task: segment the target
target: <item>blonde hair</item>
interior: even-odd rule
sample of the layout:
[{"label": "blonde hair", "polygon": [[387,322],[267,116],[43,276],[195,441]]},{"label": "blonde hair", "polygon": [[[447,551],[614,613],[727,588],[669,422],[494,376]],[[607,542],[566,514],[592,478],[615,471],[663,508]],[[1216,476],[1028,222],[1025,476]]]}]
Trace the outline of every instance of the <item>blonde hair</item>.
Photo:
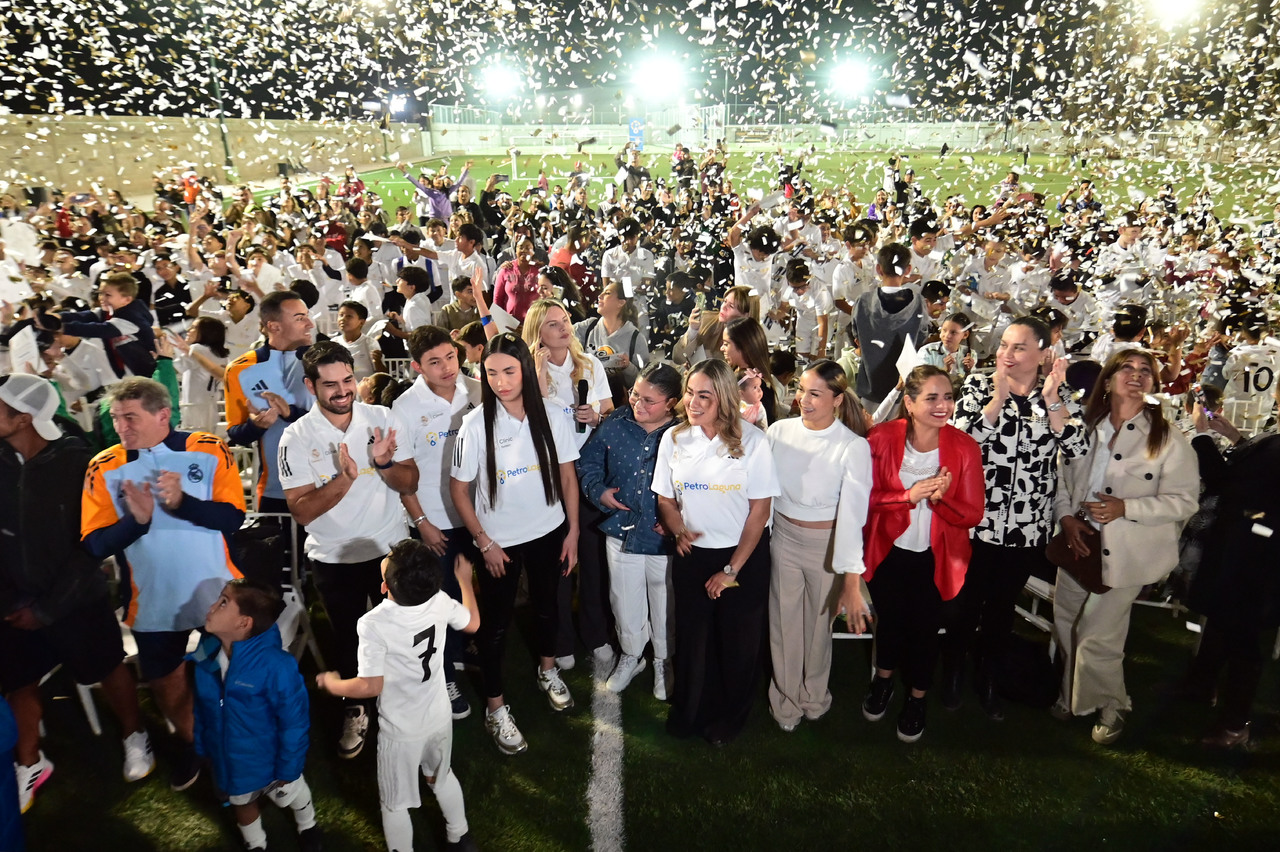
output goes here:
[{"label": "blonde hair", "polygon": [[[538,299],[531,305],[526,314],[521,334],[523,340],[531,351],[535,351],[540,341],[541,329],[549,309],[558,308],[564,312],[567,324],[572,322],[571,315],[563,303],[555,299]],[[577,336],[570,327],[569,356],[574,364],[571,377],[574,382],[587,377],[594,381],[594,365],[584,351]]]},{"label": "blonde hair", "polygon": [[[717,402],[715,429],[717,435],[728,448],[729,456],[736,459],[743,456],[741,419],[740,408],[741,398],[735,372],[725,362],[708,358],[694,366],[686,375],[684,381],[684,390],[687,395],[690,379],[696,374],[706,375],[711,382]],[[682,397],[677,406],[679,421],[672,431],[673,442],[678,443],[680,434],[691,428]]]}]

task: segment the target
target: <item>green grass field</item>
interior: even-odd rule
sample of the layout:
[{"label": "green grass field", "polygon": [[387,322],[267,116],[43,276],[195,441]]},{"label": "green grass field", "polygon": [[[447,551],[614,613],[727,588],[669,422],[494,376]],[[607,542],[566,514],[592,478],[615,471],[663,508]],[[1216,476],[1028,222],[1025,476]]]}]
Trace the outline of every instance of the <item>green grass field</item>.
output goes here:
[{"label": "green grass field", "polygon": [[[1066,158],[1035,154],[1022,171],[1023,188],[1045,193],[1051,211],[1059,195],[1085,177],[1093,178],[1108,216],[1137,207],[1135,192],[1153,196],[1166,181],[1174,185],[1181,208],[1205,185],[1205,166],[1196,163],[1152,160],[1119,161],[1089,160],[1087,169],[1072,165]],[[907,163],[913,167],[926,194],[939,205],[948,195],[961,194],[968,204],[991,202],[993,186],[1003,179],[1011,165],[1021,165],[1021,155],[966,154],[954,151],[941,160],[935,151],[910,153]],[[1210,185],[1213,190],[1217,215],[1225,220],[1264,216],[1269,220],[1275,197],[1265,189],[1272,183],[1252,163],[1215,166],[1210,169]],[[848,187],[864,205],[871,201],[882,180],[886,153],[841,153],[813,157],[804,172],[816,189]],[[567,185],[566,178],[576,162],[589,163],[597,177],[590,188],[593,204],[603,196],[603,186],[616,172],[611,153],[573,156],[520,156],[518,176],[509,186],[517,195],[537,180],[539,168],[544,169],[551,184]],[[756,168],[757,154],[732,154],[728,171],[737,193],[774,185],[777,171],[770,155],[762,167]],[[362,173],[366,184],[381,195],[389,212],[399,205],[412,206],[412,186],[393,168]],[[511,159],[484,155],[471,157],[478,189],[492,173],[511,174]],[[445,163],[456,178],[467,157],[439,157],[420,163],[431,172]],[[644,158],[654,177],[669,178],[669,156],[654,154]],[[303,185],[313,185],[315,180],[299,179]]]},{"label": "green grass field", "polygon": [[[763,689],[747,729],[738,741],[722,749],[664,734],[665,706],[650,696],[651,675],[644,672],[622,696],[626,845],[628,850],[927,849],[968,850],[1273,849],[1280,808],[1280,684],[1273,664],[1264,679],[1253,726],[1258,743],[1250,753],[1209,754],[1197,744],[1211,711],[1162,698],[1190,657],[1193,635],[1165,611],[1136,608],[1125,667],[1135,707],[1125,734],[1113,748],[1097,746],[1089,738],[1090,721],[1056,722],[1047,712],[1013,705],[1004,723],[990,723],[969,693],[962,709],[949,714],[932,698],[924,740],[910,747],[897,741],[892,726],[899,702],[880,724],[867,723],[858,711],[869,670],[870,642],[837,641],[832,686],[835,704],[826,718],[784,735],[769,717]],[[531,747],[522,756],[501,756],[485,735],[479,712],[455,724],[453,765],[464,787],[470,826],[481,851],[586,850],[590,844],[585,797],[591,765],[591,685],[581,666],[566,676],[578,705],[563,716],[552,712],[534,685],[534,663],[519,633],[508,645],[508,701]],[[48,701],[46,752],[58,767],[25,820],[33,852],[77,850],[223,850],[240,848],[230,810],[218,806],[205,778],[184,794],[167,788],[167,737],[156,736],[161,762],[157,774],[138,785],[125,785],[120,776],[118,731],[104,707],[104,737],[93,737],[74,698]],[[339,714],[337,699],[312,695],[312,744],[306,770],[329,851],[382,849],[373,744],[349,763],[334,756]],[[444,822],[424,784],[424,805],[415,816],[418,850],[441,848]],[[292,849],[292,820],[269,807],[264,818],[273,849]],[[46,687],[50,695],[70,693],[61,675]],[[464,694],[476,704],[475,685],[464,685]],[[151,730],[162,730],[151,710]]]}]

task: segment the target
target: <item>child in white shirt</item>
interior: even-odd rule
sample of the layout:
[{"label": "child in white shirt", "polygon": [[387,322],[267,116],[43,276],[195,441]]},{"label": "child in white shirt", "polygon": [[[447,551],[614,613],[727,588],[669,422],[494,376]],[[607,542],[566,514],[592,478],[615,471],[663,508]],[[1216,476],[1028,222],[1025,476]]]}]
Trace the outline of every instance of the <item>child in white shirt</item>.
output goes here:
[{"label": "child in white shirt", "polygon": [[443,649],[448,628],[474,634],[481,622],[472,585],[472,565],[460,554],[453,565],[464,603],[458,603],[441,590],[441,565],[423,543],[407,538],[395,545],[381,564],[386,600],[360,618],[356,628],[359,636],[359,675],[342,680],[335,671],[317,674],[317,687],[337,696],[359,699],[378,697],[379,717],[377,774],[384,833],[390,852],[410,852],[414,847],[410,808],[420,807],[418,776],[420,770],[435,795],[445,818],[448,849],[475,850],[467,825],[462,788],[450,766],[453,722],[449,697],[446,691]]}]

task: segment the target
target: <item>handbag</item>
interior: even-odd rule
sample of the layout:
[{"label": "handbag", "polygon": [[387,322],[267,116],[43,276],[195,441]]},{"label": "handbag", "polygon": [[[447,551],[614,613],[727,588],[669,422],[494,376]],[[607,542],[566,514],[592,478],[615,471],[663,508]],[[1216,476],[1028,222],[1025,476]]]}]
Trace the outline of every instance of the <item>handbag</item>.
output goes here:
[{"label": "handbag", "polygon": [[[1110,591],[1111,587],[1102,582],[1102,553],[1100,532],[1089,526],[1084,534],[1089,550],[1088,556],[1080,556],[1070,546],[1066,531],[1061,529],[1052,538],[1046,547],[1045,555],[1049,562],[1068,573],[1083,589],[1094,594],[1101,594]],[[1083,512],[1078,512],[1076,517],[1085,520]]]}]

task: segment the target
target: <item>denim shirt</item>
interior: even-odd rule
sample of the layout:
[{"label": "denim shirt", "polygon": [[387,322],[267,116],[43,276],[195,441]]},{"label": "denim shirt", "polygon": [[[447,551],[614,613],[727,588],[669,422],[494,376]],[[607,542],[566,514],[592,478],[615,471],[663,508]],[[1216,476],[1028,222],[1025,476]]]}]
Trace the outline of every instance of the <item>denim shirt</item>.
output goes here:
[{"label": "denim shirt", "polygon": [[[636,423],[632,409],[628,406],[617,410],[605,419],[581,449],[576,465],[581,487],[586,498],[606,515],[599,523],[599,530],[606,535],[621,539],[623,552],[655,555],[669,552],[669,542],[652,528],[657,522],[657,496],[651,489],[659,445],[664,434],[675,421],[648,433]],[[600,497],[608,488],[620,488],[615,497],[618,503],[630,507],[630,511],[609,509],[600,503]]]}]

